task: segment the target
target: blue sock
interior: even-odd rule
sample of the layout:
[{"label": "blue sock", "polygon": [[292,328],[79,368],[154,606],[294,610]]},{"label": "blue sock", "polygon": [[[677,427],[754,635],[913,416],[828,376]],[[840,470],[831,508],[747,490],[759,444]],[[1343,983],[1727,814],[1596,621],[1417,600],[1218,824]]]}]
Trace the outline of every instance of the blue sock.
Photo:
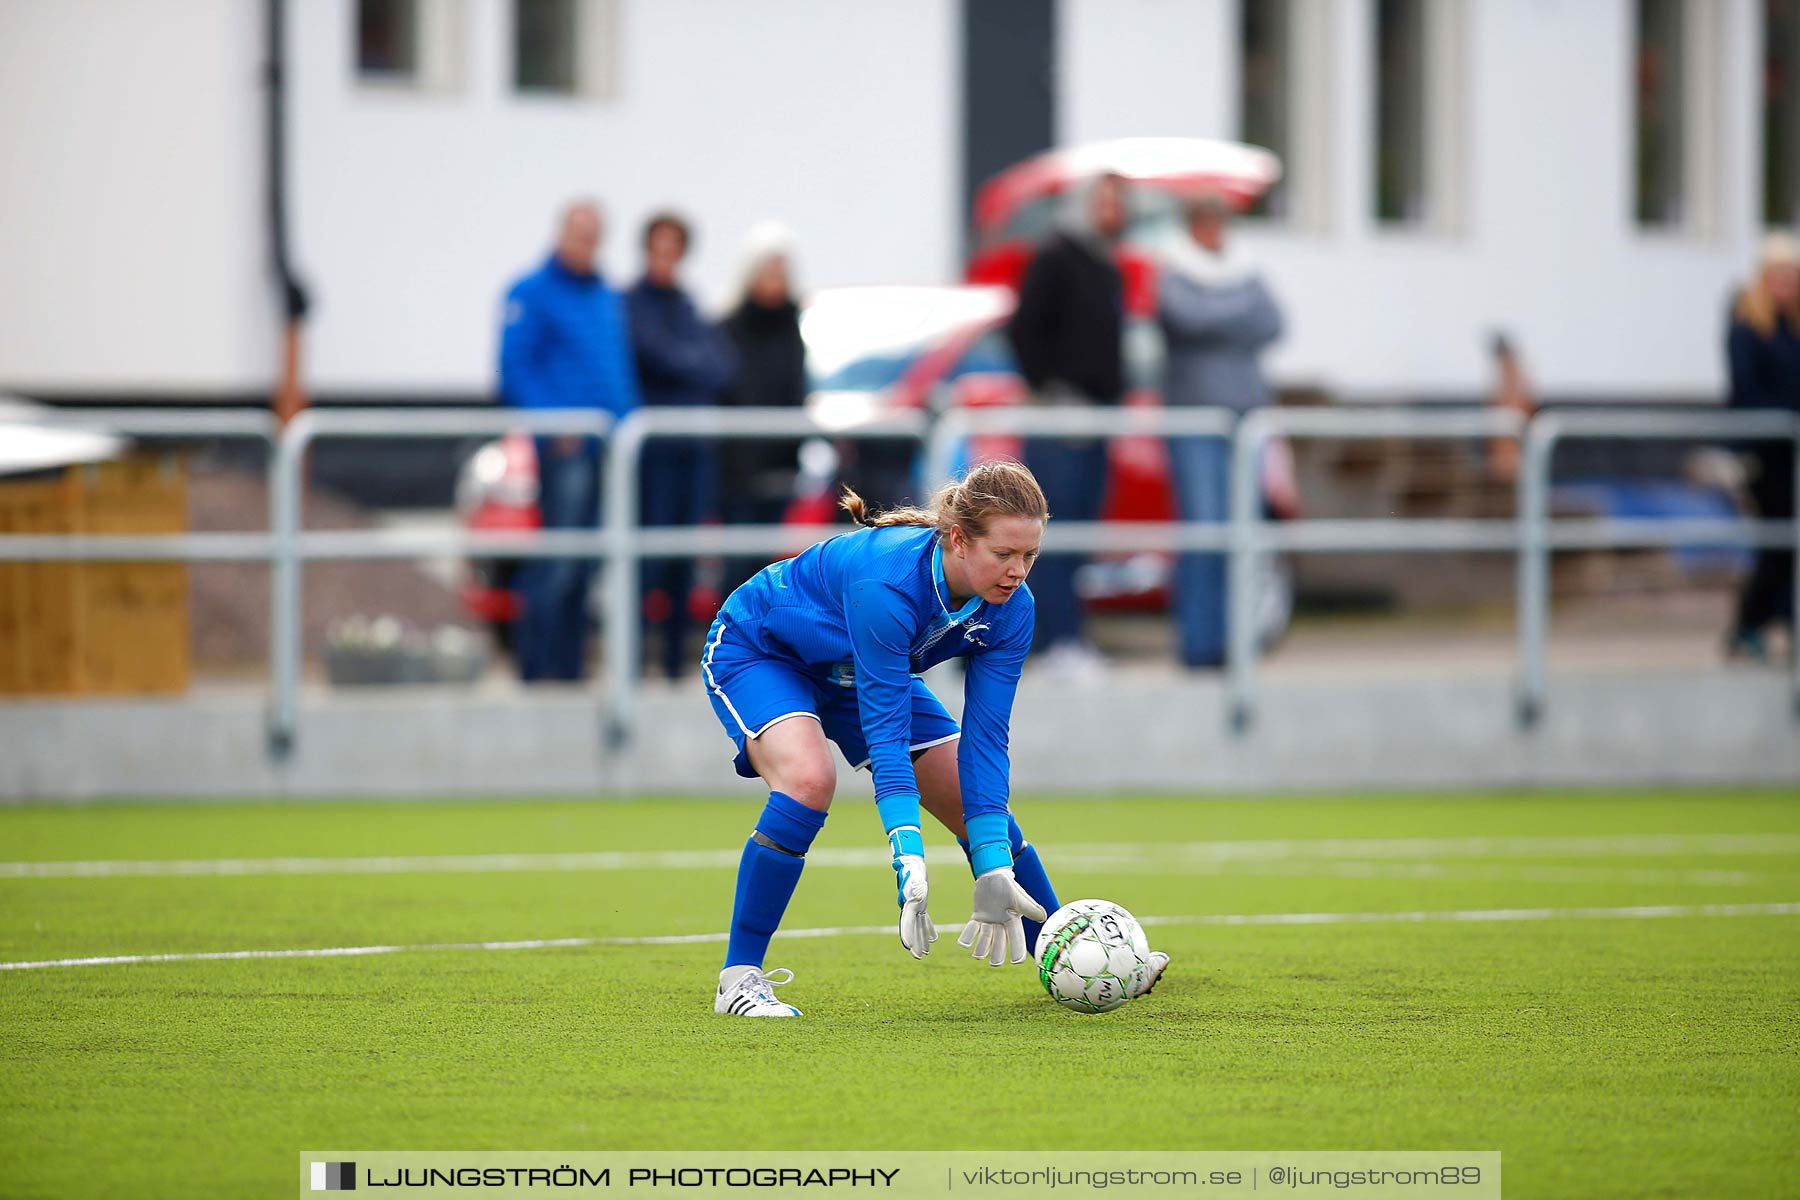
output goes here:
[{"label": "blue sock", "polygon": [[772,792],[741,857],[727,951],[724,966],[762,966],[771,940],[802,874],[805,854],[823,825],[827,814],[806,807],[784,793]]},{"label": "blue sock", "polygon": [[[1024,842],[1014,861],[1015,878],[1028,894],[1042,906],[1047,914],[1053,913],[1061,906],[1035,847]],[[1025,918],[1023,925],[1028,947],[1034,949],[1042,924]]]},{"label": "blue sock", "polygon": [[[1016,880],[1025,891],[1044,908],[1047,914],[1055,912],[1061,905],[1035,847],[1025,842],[1022,830],[1015,819],[1008,815],[1008,833],[1013,856],[1013,869]],[[1027,919],[1023,923],[1028,947],[1034,949],[1042,924]],[[967,839],[957,839],[966,857],[971,855],[971,847]]]}]

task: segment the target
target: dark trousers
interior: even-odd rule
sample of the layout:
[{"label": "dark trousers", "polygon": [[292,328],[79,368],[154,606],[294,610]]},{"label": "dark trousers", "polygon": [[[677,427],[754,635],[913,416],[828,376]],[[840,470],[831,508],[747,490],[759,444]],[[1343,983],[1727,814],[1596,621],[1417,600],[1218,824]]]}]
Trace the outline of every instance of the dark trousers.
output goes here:
[{"label": "dark trousers", "polygon": [[[524,609],[515,626],[515,643],[520,675],[523,680],[579,680],[584,675],[588,593],[594,576],[595,560],[575,558],[525,559],[516,578]],[[599,518],[599,463],[596,449],[590,440],[571,455],[559,455],[554,439],[540,438],[536,440],[542,522],[545,529],[597,529]]]},{"label": "dark trousers", "polygon": [[[1024,443],[1024,460],[1044,491],[1052,520],[1092,522],[1100,517],[1107,480],[1107,443],[1091,439],[1032,438]],[[1083,631],[1083,610],[1075,588],[1075,574],[1086,558],[1081,554],[1048,554],[1040,558],[1030,573],[1029,584],[1036,603],[1035,651],[1043,651],[1062,643],[1080,641]]]},{"label": "dark trousers", "polygon": [[[787,499],[740,496],[723,501],[723,518],[726,525],[768,525],[780,524],[784,521],[788,507]],[[751,577],[778,557],[778,552],[771,551],[749,556],[733,556],[726,561],[724,578],[721,591],[724,596],[728,596]]]},{"label": "dark trousers", "polygon": [[[1791,632],[1795,629],[1794,550],[1765,548],[1756,551],[1754,566],[1741,591],[1736,618],[1737,633],[1756,633],[1771,624],[1785,624]],[[1787,443],[1758,448],[1753,455],[1759,469],[1749,488],[1759,516],[1767,520],[1791,520],[1795,513],[1795,483],[1793,451]]]},{"label": "dark trousers", "polygon": [[[694,526],[715,518],[717,514],[717,452],[713,445],[691,441],[660,440],[646,443],[641,461],[640,522],[641,527]],[[670,679],[679,678],[691,659],[685,652],[686,640],[694,624],[690,609],[695,576],[693,556],[641,560],[641,581],[645,644],[655,652],[662,672]]]}]

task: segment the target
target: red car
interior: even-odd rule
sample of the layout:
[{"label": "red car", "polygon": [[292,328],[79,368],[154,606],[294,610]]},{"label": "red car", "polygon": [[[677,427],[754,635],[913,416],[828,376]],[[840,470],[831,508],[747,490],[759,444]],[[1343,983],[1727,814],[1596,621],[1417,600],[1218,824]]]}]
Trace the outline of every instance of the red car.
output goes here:
[{"label": "red car", "polygon": [[1103,173],[1119,174],[1131,182],[1129,225],[1118,262],[1125,277],[1128,311],[1141,318],[1153,316],[1155,285],[1153,260],[1144,247],[1178,233],[1181,198],[1202,192],[1220,193],[1245,210],[1281,178],[1281,165],[1274,153],[1252,146],[1208,139],[1160,137],[1119,139],[1046,152],[1007,169],[984,184],[976,196],[974,218],[977,247],[964,275],[968,282],[1017,288],[1037,241],[1052,229],[1066,192],[1073,186]]}]

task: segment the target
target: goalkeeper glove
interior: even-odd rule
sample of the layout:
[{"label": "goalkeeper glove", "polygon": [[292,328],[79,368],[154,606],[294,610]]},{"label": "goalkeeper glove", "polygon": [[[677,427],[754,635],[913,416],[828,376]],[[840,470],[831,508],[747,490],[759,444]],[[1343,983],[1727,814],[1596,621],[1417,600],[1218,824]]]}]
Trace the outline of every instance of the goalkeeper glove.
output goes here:
[{"label": "goalkeeper glove", "polygon": [[993,868],[975,880],[973,912],[958,939],[959,944],[972,949],[972,958],[985,958],[993,966],[1002,966],[1009,958],[1012,963],[1024,962],[1028,953],[1023,927],[1023,917],[1042,923],[1046,918],[1046,911],[1016,882],[1012,867]]},{"label": "goalkeeper glove", "polygon": [[930,944],[939,937],[928,911],[928,883],[921,836],[917,828],[901,827],[890,832],[890,846],[894,855],[892,863],[897,883],[897,901],[901,910],[899,933],[902,944],[915,958],[922,959],[930,950]]}]

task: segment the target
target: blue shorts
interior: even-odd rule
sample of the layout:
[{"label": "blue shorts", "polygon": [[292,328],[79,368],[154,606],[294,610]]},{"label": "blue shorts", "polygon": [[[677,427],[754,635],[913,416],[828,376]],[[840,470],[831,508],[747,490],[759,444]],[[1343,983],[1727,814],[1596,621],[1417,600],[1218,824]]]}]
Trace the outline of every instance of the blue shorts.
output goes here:
[{"label": "blue shorts", "polygon": [[[804,717],[819,720],[826,737],[837,745],[853,768],[867,767],[870,757],[861,723],[858,695],[854,685],[835,682],[828,672],[816,672],[798,664],[769,656],[743,642],[721,618],[714,621],[707,638],[702,677],[715,712],[736,747],[735,768],[740,777],[754,778],[758,775],[748,760],[747,743],[787,718]],[[910,751],[916,752],[956,739],[961,728],[920,677],[912,678]]]}]

